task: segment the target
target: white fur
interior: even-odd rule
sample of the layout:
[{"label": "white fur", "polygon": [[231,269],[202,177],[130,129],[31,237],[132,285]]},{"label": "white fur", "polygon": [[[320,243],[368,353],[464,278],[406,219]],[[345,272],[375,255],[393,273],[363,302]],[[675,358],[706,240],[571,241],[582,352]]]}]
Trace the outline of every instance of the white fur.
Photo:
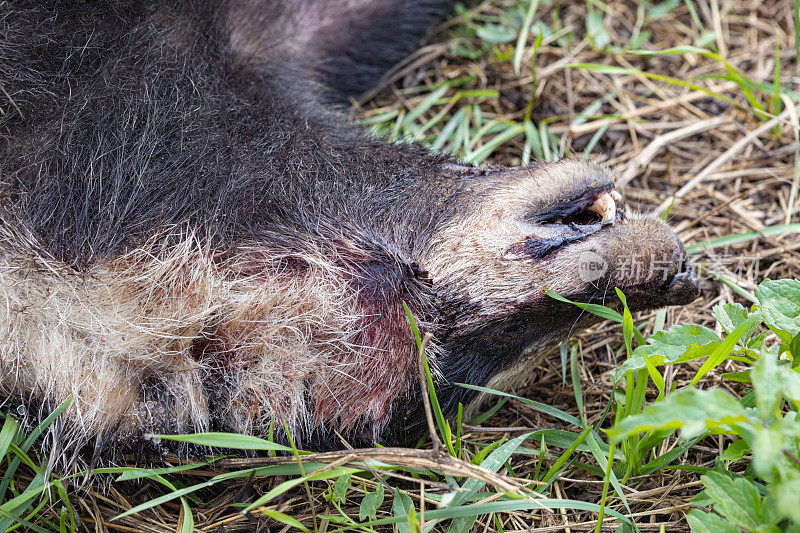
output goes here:
[{"label": "white fur", "polygon": [[[81,273],[37,253],[32,240],[11,233],[6,224],[3,250],[14,250],[0,257],[0,396],[34,400],[52,408],[72,396],[72,404],[67,414],[70,437],[84,441],[116,430],[118,438],[150,431],[204,431],[211,425],[210,393],[223,402],[220,412],[226,427],[242,432],[265,432],[273,418],[279,428],[282,420],[300,434],[323,422],[306,399],[321,396],[341,397],[340,410],[324,414],[329,418],[347,417],[357,401],[365,348],[352,341],[365,317],[360,316],[355,295],[334,264],[312,251],[300,258],[307,266],[300,274],[280,265],[281,253],[247,246],[221,259],[192,235],[185,235],[180,244],[168,247],[155,242]],[[368,405],[357,407],[367,414],[379,415]],[[215,348],[203,354],[202,346]],[[325,390],[338,383],[338,390]]]}]

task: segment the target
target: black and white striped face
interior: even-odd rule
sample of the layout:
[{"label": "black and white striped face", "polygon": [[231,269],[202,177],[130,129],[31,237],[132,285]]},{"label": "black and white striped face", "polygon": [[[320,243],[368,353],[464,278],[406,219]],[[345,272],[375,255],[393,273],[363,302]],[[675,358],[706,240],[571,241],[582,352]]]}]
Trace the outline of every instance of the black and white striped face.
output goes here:
[{"label": "black and white striped face", "polygon": [[435,284],[441,286],[447,295],[458,295],[487,309],[487,318],[496,318],[504,312],[536,307],[544,301],[543,294],[547,289],[568,296],[602,299],[615,287],[632,294],[631,305],[637,309],[682,303],[694,294],[683,248],[673,231],[664,223],[654,218],[628,213],[608,171],[600,167],[563,160],[518,168],[484,171],[465,180],[453,201],[460,206],[459,215],[442,222],[420,262]]},{"label": "black and white striped face", "polygon": [[[578,301],[620,306],[615,287],[625,292],[630,309],[639,310],[689,303],[699,295],[696,280],[680,240],[664,222],[652,217],[627,213],[621,195],[616,191],[609,172],[599,167],[566,160],[520,168],[479,171],[461,169],[463,184],[453,198],[461,214],[441,224],[420,264],[429,274],[439,301],[443,323],[441,335],[437,338],[443,375],[451,382],[507,385],[508,372],[522,361],[532,361],[568,338],[569,334],[598,321],[596,317],[545,295],[548,290]],[[450,407],[469,402],[470,393],[452,386],[446,393]],[[506,376],[500,384],[494,376]]]}]

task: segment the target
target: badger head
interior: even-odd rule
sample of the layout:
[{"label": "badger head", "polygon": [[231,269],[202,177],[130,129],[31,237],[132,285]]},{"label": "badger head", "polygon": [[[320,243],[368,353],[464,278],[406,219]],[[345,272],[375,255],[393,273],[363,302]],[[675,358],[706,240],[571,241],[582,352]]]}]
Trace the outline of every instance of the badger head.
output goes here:
[{"label": "badger head", "polygon": [[[699,296],[696,275],[688,263],[684,247],[673,231],[662,221],[651,216],[627,214],[608,170],[567,160],[524,167],[482,170],[451,165],[455,183],[437,203],[450,214],[438,220],[420,255],[420,266],[427,272],[436,296],[438,329],[432,345],[442,380],[437,389],[444,411],[454,412],[460,402],[466,406],[477,397],[475,391],[456,385],[463,383],[506,389],[527,379],[531,368],[572,334],[601,320],[574,305],[549,297],[548,290],[575,301],[596,303],[621,308],[615,288],[623,292],[632,311],[689,303]],[[394,427],[420,426],[419,406],[397,411]]]}]

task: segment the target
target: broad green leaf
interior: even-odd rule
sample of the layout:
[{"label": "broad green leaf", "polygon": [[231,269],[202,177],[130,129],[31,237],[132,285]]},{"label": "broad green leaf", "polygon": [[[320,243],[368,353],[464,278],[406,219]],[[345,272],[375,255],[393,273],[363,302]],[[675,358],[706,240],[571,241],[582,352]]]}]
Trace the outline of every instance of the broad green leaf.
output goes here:
[{"label": "broad green leaf", "polygon": [[729,334],[738,326],[747,319],[748,313],[744,306],[738,303],[729,303],[715,306],[712,313],[718,321],[727,334]]},{"label": "broad green leaf", "polygon": [[[393,497],[393,504],[392,504],[394,516],[401,519],[405,518],[409,519],[414,509],[412,498],[395,487]],[[397,527],[398,533],[413,533],[410,521],[403,522],[401,521],[396,523]]]},{"label": "broad green leaf", "polygon": [[783,374],[775,357],[768,353],[763,353],[751,370],[751,378],[755,392],[756,405],[762,416],[769,416],[777,410],[783,399]]},{"label": "broad green leaf", "polygon": [[796,524],[800,524],[800,505],[798,505],[798,495],[800,495],[800,479],[776,483],[770,486],[769,490],[776,504],[777,511],[783,516],[792,519]]},{"label": "broad green leaf", "polygon": [[359,519],[363,521],[368,518],[372,520],[376,519],[377,510],[382,504],[384,500],[384,488],[382,483],[379,483],[375,491],[367,493],[362,500],[359,511]]},{"label": "broad green leaf", "polygon": [[800,407],[800,368],[787,365],[782,365],[781,368],[783,393],[787,399],[795,403],[797,407]]},{"label": "broad green leaf", "polygon": [[651,335],[647,340],[647,345],[637,347],[629,359],[624,362],[615,373],[614,382],[618,381],[628,372],[632,370],[638,370],[647,366],[644,356],[645,350],[650,362],[654,365],[668,365],[697,359],[711,355],[721,342],[720,337],[713,331],[703,326],[688,324],[679,324],[665,331],[659,331]]},{"label": "broad green leaf", "polygon": [[794,366],[800,365],[800,334],[796,334],[791,340],[788,345],[788,350],[792,357],[794,361]]},{"label": "broad green leaf", "polygon": [[351,476],[348,472],[338,478],[334,484],[331,493],[335,500],[336,501],[341,503],[345,501],[347,492],[351,485]]},{"label": "broad green leaf", "polygon": [[776,354],[764,351],[759,359],[751,370],[751,377],[754,387],[756,404],[763,417],[769,417],[777,410],[784,397],[794,402],[800,402],[800,372],[786,361],[779,361]]},{"label": "broad green leaf", "polygon": [[741,533],[733,524],[716,514],[703,512],[695,509],[691,511],[687,514],[686,518],[691,527],[692,533]]},{"label": "broad green leaf", "polygon": [[734,479],[722,473],[713,471],[702,476],[701,480],[706,488],[706,493],[714,502],[714,510],[727,519],[750,532],[766,522],[763,515],[762,498],[758,490],[753,483],[745,478],[739,477]]},{"label": "broad green leaf", "polygon": [[705,490],[700,490],[692,499],[691,497],[690,503],[696,507],[709,508],[713,505],[713,501],[707,494]]},{"label": "broad green leaf", "polygon": [[517,33],[514,29],[494,24],[488,23],[477,29],[477,36],[486,42],[495,43],[507,43],[512,41],[516,37]]},{"label": "broad green leaf", "polygon": [[763,311],[763,319],[765,323],[789,334],[790,338],[800,333],[800,280],[788,279],[780,280],[764,280],[756,289],[755,294]]},{"label": "broad green leaf", "polygon": [[768,481],[776,480],[776,473],[794,471],[798,474],[796,462],[790,461],[784,453],[796,454],[797,447],[800,442],[800,423],[797,419],[797,413],[789,412],[784,417],[764,424],[755,424],[750,429],[752,434],[750,438],[753,457],[752,465],[755,472]]},{"label": "broad green leaf", "polygon": [[747,454],[750,453],[750,448],[746,440],[742,439],[738,439],[731,443],[723,452],[720,459],[727,461],[738,461]]},{"label": "broad green leaf", "polygon": [[609,431],[609,437],[613,443],[619,442],[630,435],[656,429],[680,428],[683,437],[690,438],[697,436],[707,431],[720,430],[730,431],[733,426],[748,422],[744,409],[734,397],[720,389],[703,390],[693,389],[685,389],[666,396],[665,400],[647,406],[641,413],[622,420]]},{"label": "broad green leaf", "polygon": [[412,505],[409,510],[406,520],[408,526],[411,533],[422,533],[422,528],[417,517],[414,507]]}]

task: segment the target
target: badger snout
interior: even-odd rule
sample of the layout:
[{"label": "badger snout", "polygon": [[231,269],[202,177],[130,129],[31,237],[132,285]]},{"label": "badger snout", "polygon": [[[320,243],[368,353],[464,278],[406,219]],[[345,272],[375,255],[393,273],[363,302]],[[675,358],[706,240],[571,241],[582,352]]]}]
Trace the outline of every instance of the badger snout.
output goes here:
[{"label": "badger snout", "polygon": [[697,274],[679,238],[665,222],[649,216],[634,215],[624,222],[599,233],[593,240],[592,246],[605,258],[609,265],[608,274],[602,279],[597,280],[589,290],[596,294],[601,286],[620,288],[628,297],[631,308],[640,310],[673,305],[687,305],[700,295]]}]

